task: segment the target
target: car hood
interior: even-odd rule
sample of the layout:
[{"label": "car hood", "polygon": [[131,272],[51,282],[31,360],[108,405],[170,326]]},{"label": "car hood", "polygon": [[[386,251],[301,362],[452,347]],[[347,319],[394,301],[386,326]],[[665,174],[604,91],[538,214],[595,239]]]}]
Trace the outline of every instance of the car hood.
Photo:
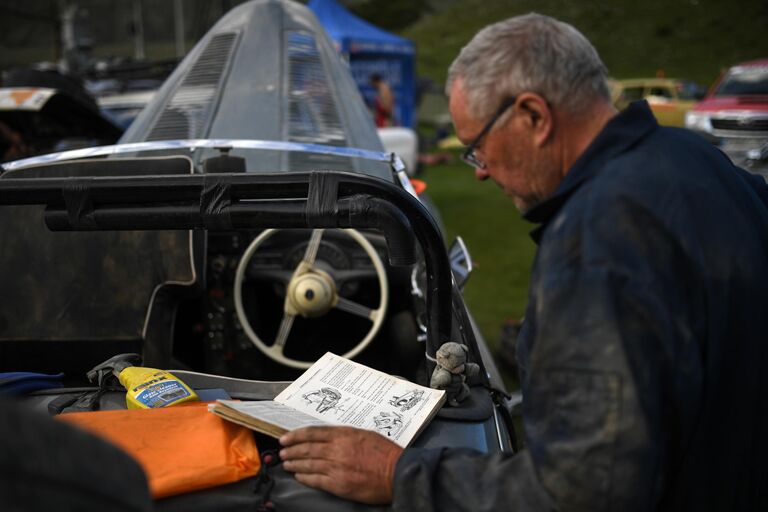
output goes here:
[{"label": "car hood", "polygon": [[768,95],[761,95],[759,96],[742,96],[714,97],[706,99],[699,103],[693,110],[697,112],[717,112],[726,110],[735,111],[763,112],[768,113]]}]

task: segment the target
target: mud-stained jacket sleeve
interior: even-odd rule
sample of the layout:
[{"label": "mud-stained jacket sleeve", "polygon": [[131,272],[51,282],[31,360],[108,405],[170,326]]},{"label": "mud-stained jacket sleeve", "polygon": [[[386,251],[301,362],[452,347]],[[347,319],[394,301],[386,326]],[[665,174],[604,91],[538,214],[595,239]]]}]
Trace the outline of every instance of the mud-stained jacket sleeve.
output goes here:
[{"label": "mud-stained jacket sleeve", "polygon": [[627,511],[653,510],[663,498],[662,491],[669,476],[663,468],[674,467],[674,459],[685,446],[671,446],[669,440],[690,428],[685,419],[693,417],[700,392],[701,362],[696,341],[697,320],[692,318],[702,299],[684,251],[650,210],[626,200],[600,204],[599,215],[553,221],[539,252],[532,280],[527,339],[517,348],[522,354],[526,449],[515,455],[481,454],[455,449],[407,449],[396,469],[394,509],[401,510],[526,510]]},{"label": "mud-stained jacket sleeve", "polygon": [[515,456],[506,456],[501,454],[483,455],[472,449],[407,449],[398,463],[394,485],[395,495],[392,510],[403,511],[415,510],[424,511],[471,511],[530,510],[545,511],[554,509],[550,499],[538,479],[529,454],[524,451]]}]

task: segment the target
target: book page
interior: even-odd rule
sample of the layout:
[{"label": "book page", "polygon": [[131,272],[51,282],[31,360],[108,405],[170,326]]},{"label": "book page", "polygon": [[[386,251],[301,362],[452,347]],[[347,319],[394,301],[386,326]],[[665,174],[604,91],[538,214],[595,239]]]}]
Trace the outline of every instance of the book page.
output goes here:
[{"label": "book page", "polygon": [[297,410],[271,400],[263,400],[255,402],[242,402],[235,400],[220,400],[218,401],[230,408],[281,428],[286,431],[308,426],[313,425],[327,425],[327,422],[316,418]]},{"label": "book page", "polygon": [[275,401],[331,424],[352,426],[375,431],[389,438],[401,446],[407,446],[436,411],[444,399],[444,391],[427,388],[367,367],[331,353],[326,353],[314,365],[276,397]]},{"label": "book page", "polygon": [[222,404],[231,410],[246,415],[242,417],[224,409],[209,405],[209,409],[233,421],[237,420],[246,421],[248,426],[252,426],[258,423],[265,423],[276,427],[281,431],[288,431],[303,427],[315,425],[327,425],[326,422],[284,405],[273,401],[254,401],[248,402],[232,400],[218,400],[218,404]]}]

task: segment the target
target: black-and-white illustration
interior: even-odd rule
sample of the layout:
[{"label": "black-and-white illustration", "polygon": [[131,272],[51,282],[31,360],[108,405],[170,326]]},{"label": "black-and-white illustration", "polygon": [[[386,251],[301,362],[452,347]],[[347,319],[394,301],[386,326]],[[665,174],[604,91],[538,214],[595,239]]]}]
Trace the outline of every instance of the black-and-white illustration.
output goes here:
[{"label": "black-and-white illustration", "polygon": [[337,408],[342,395],[334,389],[328,387],[324,387],[319,390],[313,391],[302,395],[303,399],[312,404],[317,403],[315,410],[320,413],[324,413],[331,409]]},{"label": "black-and-white illustration", "polygon": [[380,411],[373,419],[376,431],[381,434],[388,437],[396,437],[403,427],[402,415],[396,412]]},{"label": "black-and-white illustration", "polygon": [[397,408],[404,412],[410,409],[420,402],[424,393],[422,390],[413,389],[399,396],[394,396],[389,400],[389,404]]}]

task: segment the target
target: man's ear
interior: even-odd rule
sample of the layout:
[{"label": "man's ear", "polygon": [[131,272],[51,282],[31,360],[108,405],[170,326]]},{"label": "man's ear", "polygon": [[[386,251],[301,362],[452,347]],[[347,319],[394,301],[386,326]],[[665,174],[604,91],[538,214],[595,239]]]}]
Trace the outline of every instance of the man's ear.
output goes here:
[{"label": "man's ear", "polygon": [[518,105],[525,122],[532,131],[532,137],[535,144],[540,147],[547,143],[552,135],[554,128],[554,120],[553,113],[548,102],[544,98],[537,94],[533,93],[524,93],[519,96]]}]

